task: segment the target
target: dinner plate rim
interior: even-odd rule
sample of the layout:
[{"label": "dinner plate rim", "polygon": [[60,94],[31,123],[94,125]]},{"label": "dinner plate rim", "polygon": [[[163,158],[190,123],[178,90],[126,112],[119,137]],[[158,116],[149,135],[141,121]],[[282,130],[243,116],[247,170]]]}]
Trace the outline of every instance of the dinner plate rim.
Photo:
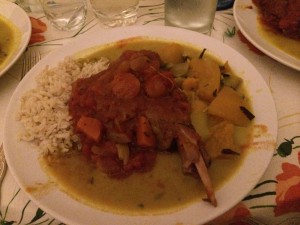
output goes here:
[{"label": "dinner plate rim", "polygon": [[[0,77],[4,75],[16,62],[21,56],[22,54],[25,50],[30,40],[31,35],[32,31],[32,26],[28,15],[27,14],[21,7],[14,3],[4,0],[0,0],[0,15],[3,16],[15,25],[17,26],[20,31],[22,35],[18,48],[15,52],[10,61],[10,62],[5,65],[0,71]],[[11,14],[15,12],[14,11],[19,15],[17,16],[11,16]],[[21,24],[20,23],[19,25],[20,21],[22,21]]]},{"label": "dinner plate rim", "polygon": [[[234,19],[238,27],[247,40],[252,44],[258,49],[265,54],[284,65],[296,70],[300,71],[300,60],[296,58],[281,50],[267,41],[264,37],[261,36],[259,31],[257,27],[259,22],[258,19],[259,13],[258,15],[258,10],[254,3],[250,0],[236,0],[233,6],[233,13]],[[242,18],[250,21],[247,26],[242,23]],[[248,12],[250,14],[249,19],[247,15]],[[254,26],[252,25],[255,20]]]},{"label": "dinner plate rim", "polygon": [[[4,131],[4,149],[11,172],[20,186],[32,201],[51,215],[60,220],[66,223],[75,224],[79,224],[83,222],[78,217],[74,220],[73,216],[77,211],[73,208],[63,214],[59,213],[53,204],[53,202],[46,197],[41,200],[32,194],[26,191],[26,185],[18,173],[20,169],[15,167],[18,162],[16,162],[13,154],[8,151],[12,149],[12,142],[18,140],[10,140],[10,136],[13,132],[10,127],[10,123],[13,122],[13,113],[17,107],[16,101],[24,91],[34,87],[33,80],[37,73],[41,71],[46,65],[54,66],[65,57],[81,51],[89,47],[93,47],[95,43],[101,45],[133,37],[148,36],[160,39],[164,39],[182,42],[191,43],[195,38],[199,38],[193,44],[204,47],[206,43],[215,48],[222,46],[225,51],[229,52],[239,58],[238,60],[245,64],[250,68],[252,73],[256,74],[260,85],[262,86],[260,91],[266,96],[268,96],[268,108],[269,117],[272,121],[270,128],[273,143],[276,143],[277,133],[277,116],[274,101],[266,84],[261,76],[252,64],[248,60],[235,50],[219,41],[210,37],[191,31],[176,28],[150,25],[144,26],[135,25],[128,27],[114,28],[103,33],[97,31],[80,36],[57,50],[48,55],[32,68],[21,82],[13,94],[8,106],[5,117]],[[114,224],[121,219],[124,224],[134,224],[135,220],[147,224],[165,224],[164,217],[168,217],[169,219],[181,221],[181,215],[176,212],[166,215],[157,215],[149,217],[145,216],[112,215],[105,212],[101,212],[103,221],[109,221]],[[229,206],[221,202],[220,208],[213,209],[211,205],[205,205],[206,210],[214,210],[219,213],[212,213],[200,221],[196,221],[195,224],[203,223],[207,222],[224,213],[240,201],[245,196],[240,196],[240,198],[232,200]],[[59,196],[64,198],[68,198],[65,204],[76,204],[82,208],[82,210],[87,210],[94,215],[100,211],[82,204],[70,198],[64,193],[56,188],[53,192],[54,196]],[[273,154],[274,148],[269,151],[263,152],[267,159],[261,163],[260,170],[254,174],[257,182],[260,179],[269,164]],[[252,183],[243,190],[244,195],[251,191],[256,183]],[[32,151],[33,145],[28,143],[29,147],[28,151]],[[95,220],[91,220],[87,224],[94,224]],[[184,216],[189,209],[183,209]],[[195,209],[193,207],[193,213],[196,213]],[[186,37],[188,40],[181,40]],[[81,45],[76,45],[76,43],[81,43]],[[215,56],[216,48],[213,52]]]}]

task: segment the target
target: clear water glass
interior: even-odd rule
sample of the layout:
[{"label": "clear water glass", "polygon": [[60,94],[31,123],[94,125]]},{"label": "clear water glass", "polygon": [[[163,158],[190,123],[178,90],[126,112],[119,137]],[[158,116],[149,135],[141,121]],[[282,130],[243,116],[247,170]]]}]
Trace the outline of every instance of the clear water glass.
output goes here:
[{"label": "clear water glass", "polygon": [[202,33],[209,34],[213,23],[217,6],[217,0],[165,0],[165,25],[179,27],[200,32]]},{"label": "clear water glass", "polygon": [[41,0],[41,2],[45,15],[52,25],[59,30],[65,31],[69,31],[76,30],[80,28],[84,25],[86,19],[87,9],[87,5],[85,0]]},{"label": "clear water glass", "polygon": [[16,0],[15,3],[25,10],[28,13],[39,13],[43,12],[43,10],[39,0]]},{"label": "clear water glass", "polygon": [[139,0],[90,0],[90,4],[93,11],[95,15],[102,23],[105,27],[113,27],[130,25],[135,23],[137,19],[137,15],[139,7]]}]

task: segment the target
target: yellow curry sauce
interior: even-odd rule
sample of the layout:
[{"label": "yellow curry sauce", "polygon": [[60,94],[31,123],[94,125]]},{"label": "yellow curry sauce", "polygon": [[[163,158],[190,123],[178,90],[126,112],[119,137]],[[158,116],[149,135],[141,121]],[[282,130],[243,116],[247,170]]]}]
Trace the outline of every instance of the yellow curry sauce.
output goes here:
[{"label": "yellow curry sauce", "polygon": [[18,47],[20,42],[21,33],[17,27],[11,22],[6,18],[0,15],[0,69],[6,65],[14,54]]},{"label": "yellow curry sauce", "polygon": [[297,40],[283,36],[283,35],[275,33],[272,29],[268,27],[259,20],[259,26],[258,26],[260,34],[268,41],[273,45],[277,47],[277,48],[293,57],[300,60],[300,40]]},{"label": "yellow curry sauce", "polygon": [[[81,202],[101,210],[123,214],[138,215],[160,214],[178,210],[183,208],[190,204],[201,201],[207,197],[199,177],[183,174],[181,160],[177,153],[158,153],[156,163],[152,171],[145,173],[135,173],[129,177],[122,179],[118,179],[110,178],[99,170],[95,165],[83,157],[82,154],[76,151],[72,151],[63,155],[47,155],[41,158],[41,163],[44,169],[54,183],[61,189],[77,200]],[[221,157],[213,161],[209,171],[215,190],[220,189],[225,182],[235,173],[242,163],[247,153],[242,150],[250,143],[251,125],[247,128],[237,128],[235,136],[241,151],[241,155],[233,155]],[[120,42],[116,45],[111,45],[104,47],[90,49],[75,56],[77,58],[85,58],[85,60],[92,60],[104,56],[112,60],[118,57],[126,49],[147,49],[159,52],[166,43],[165,41],[133,39],[125,43]],[[185,53],[191,56],[197,56],[201,50],[188,46],[184,46]]]},{"label": "yellow curry sauce", "polygon": [[[145,173],[135,173],[128,178],[120,179],[113,179],[104,174],[91,163],[87,162],[85,158],[79,152],[73,152],[63,156],[44,156],[41,161],[45,170],[54,182],[64,191],[80,202],[105,211],[109,211],[122,214],[140,215],[147,214],[161,214],[181,209],[194,202],[202,200],[206,195],[202,185],[200,179],[182,173],[181,160],[178,154],[174,153],[162,153],[158,154],[155,166],[152,171]],[[231,159],[215,160],[210,168],[210,172],[215,189],[218,190],[230,176],[232,176],[243,160],[244,156],[233,156]]]}]

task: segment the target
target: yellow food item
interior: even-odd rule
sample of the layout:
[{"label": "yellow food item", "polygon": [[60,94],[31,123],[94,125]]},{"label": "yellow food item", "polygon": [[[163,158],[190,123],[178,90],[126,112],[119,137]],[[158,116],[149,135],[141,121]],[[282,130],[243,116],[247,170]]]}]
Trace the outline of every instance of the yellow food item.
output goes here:
[{"label": "yellow food item", "polygon": [[17,26],[3,16],[0,15],[0,69],[7,65],[10,61],[16,51],[17,50],[20,43],[21,38],[21,33]]},{"label": "yellow food item", "polygon": [[189,74],[188,72],[189,77],[193,77],[198,79],[198,83],[197,94],[200,98],[210,102],[214,99],[214,94],[218,92],[220,85],[221,74],[219,66],[214,60],[208,58],[204,59],[192,58],[190,62],[190,67]]},{"label": "yellow food item", "polygon": [[205,143],[205,148],[208,153],[212,159],[216,158],[221,155],[222,155],[222,150],[227,149],[231,149],[229,150],[235,151],[238,149],[234,142],[234,132],[235,126],[231,123],[227,121],[224,121],[214,126],[211,130],[211,134],[207,141]]},{"label": "yellow food item", "polygon": [[185,91],[196,91],[198,87],[198,83],[199,83],[198,79],[191,77],[186,78],[184,81],[183,79],[182,85],[182,89]]},{"label": "yellow food item", "polygon": [[236,90],[243,82],[242,78],[239,77],[235,75],[233,71],[227,61],[223,66],[224,74],[223,72],[223,77],[222,81],[224,85],[231,87]]},{"label": "yellow food item", "polygon": [[169,63],[176,64],[182,62],[183,48],[180,44],[175,43],[171,43],[163,47],[159,52],[159,54],[161,58],[164,63]]},{"label": "yellow food item", "polygon": [[201,136],[202,140],[206,140],[209,136],[210,134],[208,120],[206,110],[208,106],[209,105],[205,102],[200,100],[193,100],[191,104],[192,108],[191,115],[191,121],[195,129],[200,136]]},{"label": "yellow food item", "polygon": [[250,122],[249,118],[245,115],[241,109],[241,107],[243,107],[247,108],[247,105],[243,98],[239,95],[239,93],[234,90],[230,87],[224,86],[217,96],[211,103],[208,107],[208,113],[212,115],[217,116],[229,121],[238,126],[247,126],[251,123]]}]

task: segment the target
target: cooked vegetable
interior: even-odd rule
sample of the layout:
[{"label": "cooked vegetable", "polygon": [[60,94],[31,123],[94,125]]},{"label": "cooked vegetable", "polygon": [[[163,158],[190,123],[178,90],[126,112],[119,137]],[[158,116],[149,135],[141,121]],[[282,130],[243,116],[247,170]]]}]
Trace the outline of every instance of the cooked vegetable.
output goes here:
[{"label": "cooked vegetable", "polygon": [[127,144],[116,144],[116,146],[118,153],[118,158],[123,161],[123,165],[126,165],[128,163],[130,152],[129,148]]},{"label": "cooked vegetable", "polygon": [[216,158],[222,155],[224,149],[232,149],[236,151],[237,147],[234,142],[234,125],[231,123],[227,121],[222,121],[224,122],[219,123],[212,128],[211,130],[211,134],[210,136],[205,143],[205,147],[208,153],[212,159]]},{"label": "cooked vegetable", "polygon": [[98,141],[101,139],[102,131],[103,127],[101,122],[97,119],[90,117],[85,116],[81,116],[76,125],[76,129],[81,132],[94,141]]},{"label": "cooked vegetable", "polygon": [[228,86],[236,90],[239,87],[243,80],[239,77],[235,75],[228,73],[222,73],[222,83],[226,86]]},{"label": "cooked vegetable", "polygon": [[201,100],[194,100],[192,103],[191,121],[195,129],[204,141],[205,140],[209,137],[210,133],[208,122],[207,114],[206,109],[207,111],[208,104],[205,102]]},{"label": "cooked vegetable", "polygon": [[171,68],[170,68],[172,73],[173,73],[175,77],[179,77],[187,75],[187,74],[189,67],[189,63],[187,62],[183,62],[185,63],[174,64],[176,65],[171,66]]},{"label": "cooked vegetable", "polygon": [[176,64],[181,63],[183,59],[183,47],[180,45],[176,43],[171,43],[162,48],[159,53],[160,56],[162,61],[165,63],[169,63]]},{"label": "cooked vegetable", "polygon": [[242,83],[243,82],[242,78],[239,77],[235,75],[233,71],[228,62],[227,60],[226,63],[222,66],[220,67],[222,76],[222,84],[226,85],[227,86],[231,87],[236,90]]},{"label": "cooked vegetable", "polygon": [[185,91],[197,91],[198,87],[199,80],[197,78],[190,77],[186,78],[184,81],[183,79],[182,85],[182,89]]},{"label": "cooked vegetable", "polygon": [[220,85],[221,75],[219,65],[214,61],[210,59],[201,59],[193,58],[190,62],[190,69],[188,73],[190,77],[192,77],[197,78],[199,82],[198,83],[197,93],[200,98],[210,102],[214,99],[214,92],[219,90],[220,89]]},{"label": "cooked vegetable", "polygon": [[147,118],[143,116],[139,116],[137,124],[136,135],[136,139],[137,145],[143,148],[155,147],[156,146],[156,142],[154,134],[152,130],[152,128]]},{"label": "cooked vegetable", "polygon": [[224,86],[217,96],[211,103],[208,107],[208,113],[212,115],[217,116],[229,121],[238,126],[247,126],[251,123],[250,122],[249,118],[241,111],[240,107],[246,107],[246,104],[243,98],[240,97],[239,93],[234,90],[230,87]]}]

